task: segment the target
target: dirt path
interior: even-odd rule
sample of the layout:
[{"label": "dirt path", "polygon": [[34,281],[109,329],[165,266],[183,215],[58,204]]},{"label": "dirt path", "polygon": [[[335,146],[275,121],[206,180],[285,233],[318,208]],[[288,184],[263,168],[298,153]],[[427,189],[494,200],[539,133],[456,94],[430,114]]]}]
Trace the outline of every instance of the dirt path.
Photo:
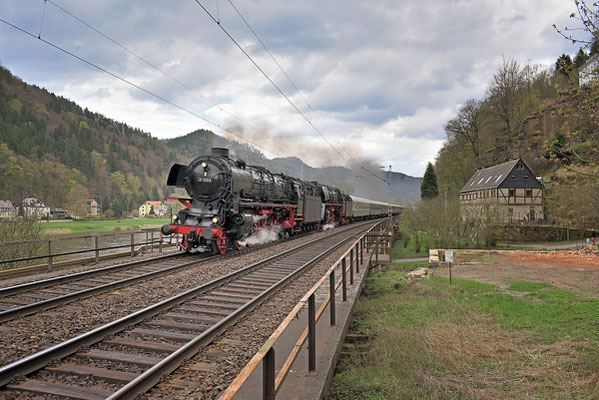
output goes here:
[{"label": "dirt path", "polygon": [[[599,298],[599,256],[592,254],[579,254],[575,252],[558,252],[545,253],[517,252],[512,254],[493,255],[491,259],[487,258],[484,262],[473,262],[465,264],[455,264],[452,268],[452,274],[454,278],[475,280],[496,285],[501,289],[505,289],[512,283],[518,281],[532,281],[549,283],[559,288],[571,290],[580,295]],[[443,276],[448,275],[445,268],[436,269],[434,273]]]}]

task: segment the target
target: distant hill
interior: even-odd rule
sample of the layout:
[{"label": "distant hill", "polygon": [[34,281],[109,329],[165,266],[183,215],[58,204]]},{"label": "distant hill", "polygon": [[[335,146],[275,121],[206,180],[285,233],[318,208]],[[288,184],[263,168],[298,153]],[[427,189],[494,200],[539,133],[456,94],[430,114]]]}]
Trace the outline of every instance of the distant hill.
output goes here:
[{"label": "distant hill", "polygon": [[82,198],[94,198],[100,202],[104,210],[111,207],[117,215],[135,208],[144,200],[161,198],[166,193],[165,174],[176,156],[164,142],[153,137],[148,133],[80,107],[73,102],[36,86],[27,84],[10,73],[7,69],[0,67],[0,199],[8,199],[17,205],[24,197],[38,197],[49,207],[73,208],[76,201]]},{"label": "distant hill", "polygon": [[89,198],[97,199],[104,211],[110,209],[117,216],[130,212],[144,201],[163,199],[172,190],[166,187],[166,177],[173,162],[187,162],[201,154],[205,154],[214,146],[230,148],[234,157],[243,159],[250,164],[262,165],[274,171],[338,186],[357,195],[370,198],[408,202],[419,198],[420,179],[397,173],[391,175],[392,186],[384,185],[374,177],[367,180],[356,178],[355,173],[343,168],[313,168],[294,157],[269,160],[250,146],[220,137],[209,131],[199,130],[168,141],[155,138],[148,133],[82,108],[70,100],[24,82],[0,65],[0,200],[10,200],[16,205],[25,197],[36,197],[52,208],[75,209],[78,201]]}]

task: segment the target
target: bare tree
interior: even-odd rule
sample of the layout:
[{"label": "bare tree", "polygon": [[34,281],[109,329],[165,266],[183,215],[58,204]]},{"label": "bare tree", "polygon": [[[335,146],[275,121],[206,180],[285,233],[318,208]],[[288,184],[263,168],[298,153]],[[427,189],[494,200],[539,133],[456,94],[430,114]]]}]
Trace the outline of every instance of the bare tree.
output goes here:
[{"label": "bare tree", "polygon": [[504,124],[507,131],[508,140],[512,139],[516,128],[522,123],[524,112],[522,101],[523,93],[526,86],[526,80],[523,71],[515,60],[502,58],[502,62],[497,72],[493,77],[490,85],[487,90],[488,100],[492,113]]},{"label": "bare tree", "polygon": [[482,105],[482,101],[473,99],[468,99],[460,109],[457,116],[446,124],[444,129],[449,139],[458,141],[465,140],[471,145],[474,156],[478,157],[480,153],[480,134],[485,120],[485,116]]},{"label": "bare tree", "polygon": [[[25,258],[42,255],[44,248],[41,243],[36,243],[35,240],[41,239],[42,233],[41,225],[37,220],[30,218],[20,217],[12,219],[0,221],[0,242],[0,256],[0,260],[5,260]],[[28,262],[18,262],[9,264],[3,264],[0,269],[9,269],[27,265]],[[17,242],[10,244],[6,243]]]},{"label": "bare tree", "polygon": [[[560,35],[567,39],[572,41],[573,44],[578,43],[583,43],[589,46],[595,42],[599,42],[599,7],[597,2],[594,2],[589,5],[585,0],[574,0],[577,11],[570,14],[570,18],[575,20],[582,25],[582,28],[571,28],[565,27],[562,29],[558,28],[554,23],[553,26]],[[589,36],[582,38],[577,34],[571,32],[580,32],[582,30],[591,35],[589,40]]]}]

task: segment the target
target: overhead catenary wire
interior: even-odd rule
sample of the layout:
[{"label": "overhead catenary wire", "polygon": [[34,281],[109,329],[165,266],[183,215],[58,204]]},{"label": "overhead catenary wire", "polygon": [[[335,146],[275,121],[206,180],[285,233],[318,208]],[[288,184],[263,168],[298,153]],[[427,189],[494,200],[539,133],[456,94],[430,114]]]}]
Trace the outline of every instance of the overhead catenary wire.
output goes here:
[{"label": "overhead catenary wire", "polygon": [[47,0],[44,0],[43,5],[42,15],[41,18],[39,31],[38,36],[38,38],[40,38],[42,33],[43,25],[45,17],[45,13],[47,4]]},{"label": "overhead catenary wire", "polygon": [[[316,112],[297,86],[289,76],[256,32],[233,2],[232,0],[227,0],[231,6],[248,28],[282,73],[290,84],[291,84],[303,101],[304,101],[308,108],[320,122],[329,133],[331,132],[329,128]],[[363,170],[386,183],[390,185],[390,183],[365,167],[359,162],[352,157],[352,156],[344,147],[334,135],[332,135],[336,142],[340,145],[342,150],[347,154],[349,158]],[[358,176],[365,179],[363,176]],[[217,1],[217,8],[218,6],[218,0]],[[220,19],[219,24],[220,26]]]},{"label": "overhead catenary wire", "polygon": [[[242,119],[226,110],[219,105],[198,93],[190,87],[131,50],[74,14],[52,0],[44,0],[44,13],[42,16],[42,25],[47,1],[63,12],[106,39],[141,61],[148,66],[159,72],[203,100],[209,103],[220,110],[220,116],[218,124],[201,117],[205,121],[215,126],[272,154],[277,154],[262,147],[240,135],[234,133],[221,127],[223,112],[236,119],[242,124],[247,126],[259,133],[265,134]],[[323,125],[327,130],[328,128],[324,122],[316,113],[298,88],[281,66],[241,13],[230,0],[229,1],[232,7],[236,10],[238,14],[271,57],[275,63],[298,93],[310,110]],[[270,81],[279,91],[302,116],[309,124],[313,124],[291,101],[274,83],[254,61],[254,64]],[[359,165],[360,169],[389,184],[386,180],[380,177],[359,163],[344,149],[342,144],[335,138],[337,142],[341,147],[355,163]],[[351,169],[351,164],[342,156],[317,128],[313,126],[316,131],[338,155]],[[216,19],[198,2],[220,27],[220,17]],[[232,37],[228,35],[246,55],[253,62],[251,58]],[[41,40],[41,24],[40,26],[40,33],[37,38]],[[270,138],[273,142],[278,143],[275,138]],[[356,176],[367,179],[361,175]],[[218,13],[218,3],[217,5],[217,15]],[[222,29],[228,34],[224,28]]]},{"label": "overhead catenary wire", "polygon": [[264,76],[270,83],[287,101],[296,111],[322,138],[333,151],[351,168],[351,165],[329,141],[313,124],[310,120],[297,106],[256,62],[251,56],[223,26],[221,21],[217,20],[211,12],[198,0],[194,0],[217,25],[226,35]]},{"label": "overhead catenary wire", "polygon": [[[167,99],[130,81],[76,54],[38,36],[28,31],[1,18],[0,21],[1,22],[33,38],[84,63],[121,81],[153,97],[166,103],[211,125],[218,128],[218,124],[190,110]],[[278,153],[271,151],[232,131],[225,128],[219,128],[224,131],[233,135],[245,141],[262,150],[278,157],[282,157]]]},{"label": "overhead catenary wire", "polygon": [[[296,111],[311,127],[342,160],[352,169],[352,165],[330,142],[325,136],[296,105],[280,88],[270,77],[232,36],[223,26],[220,20],[216,19],[199,0],[194,0],[204,11],[219,27],[239,49],[265,77],[271,84],[287,101]],[[231,0],[229,2],[256,37],[257,39],[266,50],[279,68],[295,88],[311,110],[312,108],[296,86],[285,72],[269,50],[266,47],[262,41],[232,2]],[[358,163],[361,169],[366,171],[380,180],[390,185],[390,183]]]},{"label": "overhead catenary wire", "polygon": [[[114,44],[126,52],[139,60],[148,66],[192,93],[199,98],[205,101],[220,110],[222,120],[222,114],[223,112],[235,119],[242,124],[250,128],[256,132],[266,135],[265,133],[241,118],[225,109],[199,93],[188,85],[182,82],[170,74],[164,71],[138,54],[90,24],[81,18],[54,1],[52,0],[45,0],[63,12],[106,39]],[[278,142],[273,138],[269,138],[276,142]],[[220,122],[217,126],[220,127]]]}]

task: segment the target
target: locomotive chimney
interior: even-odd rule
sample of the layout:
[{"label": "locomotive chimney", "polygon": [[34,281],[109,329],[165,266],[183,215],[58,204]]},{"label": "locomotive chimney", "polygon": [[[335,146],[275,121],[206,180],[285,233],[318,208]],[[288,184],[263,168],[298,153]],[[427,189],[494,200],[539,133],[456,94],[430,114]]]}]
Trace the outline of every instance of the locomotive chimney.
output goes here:
[{"label": "locomotive chimney", "polygon": [[213,147],[211,150],[212,155],[216,156],[220,156],[225,158],[229,158],[229,150],[230,149],[226,148]]}]

